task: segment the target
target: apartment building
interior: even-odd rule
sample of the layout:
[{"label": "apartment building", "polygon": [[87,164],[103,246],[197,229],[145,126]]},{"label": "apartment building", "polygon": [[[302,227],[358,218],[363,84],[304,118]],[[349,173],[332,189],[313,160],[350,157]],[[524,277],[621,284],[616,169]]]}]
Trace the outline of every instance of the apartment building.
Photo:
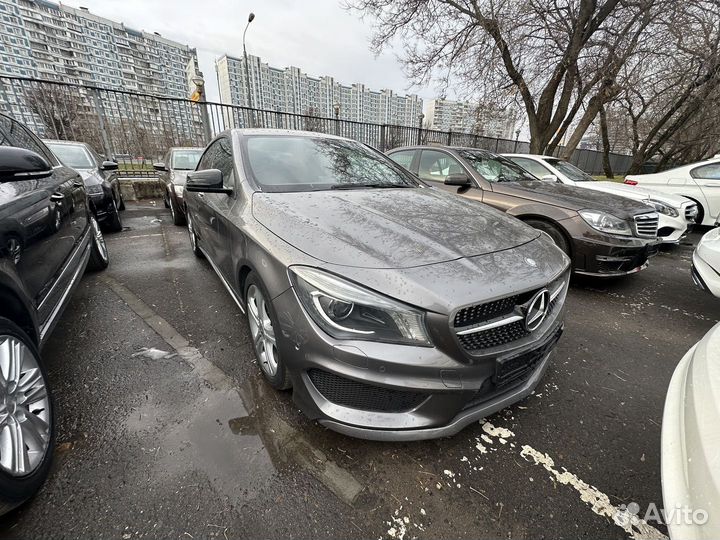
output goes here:
[{"label": "apartment building", "polygon": [[187,74],[189,66],[197,68],[196,49],[163,37],[159,34],[135,30],[120,23],[96,15],[83,8],[78,9],[44,0],[0,0],[0,21],[4,29],[0,41],[0,74],[54,80],[63,82],[150,93],[182,98],[188,97],[191,89]]},{"label": "apartment building", "polygon": [[[248,55],[248,82],[243,59],[225,55],[215,61],[221,102],[234,105],[247,106],[267,110],[334,118],[337,113],[339,119],[363,122],[395,125],[418,126],[423,107],[423,100],[415,95],[400,96],[388,89],[378,91],[370,90],[365,84],[359,83],[344,85],[329,76],[312,77],[293,66],[282,68],[270,66],[256,56]],[[248,104],[248,90],[250,100]]]},{"label": "apartment building", "polygon": [[516,111],[461,101],[454,101],[443,99],[436,99],[427,101],[425,109],[425,115],[427,126],[431,129],[443,131],[452,131],[466,133],[471,133],[488,137],[507,139],[514,139],[517,119]]}]

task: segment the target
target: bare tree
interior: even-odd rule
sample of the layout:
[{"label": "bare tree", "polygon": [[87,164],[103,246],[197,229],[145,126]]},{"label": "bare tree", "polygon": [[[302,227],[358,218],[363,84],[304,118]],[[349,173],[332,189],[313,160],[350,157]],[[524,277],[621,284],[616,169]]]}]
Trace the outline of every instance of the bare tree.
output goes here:
[{"label": "bare tree", "polygon": [[437,78],[445,89],[453,79],[453,85],[483,100],[504,104],[519,100],[525,110],[531,137],[530,151],[536,153],[554,149],[574,122],[583,105],[587,105],[571,137],[571,144],[580,139],[603,105],[616,95],[615,76],[641,40],[644,30],[668,0],[639,0],[635,1],[607,0],[576,0],[562,3],[555,0],[531,0],[525,3],[512,0],[345,0],[348,7],[375,18],[376,28],[373,44],[378,51],[399,37],[404,45],[403,59],[408,77],[421,84]]}]

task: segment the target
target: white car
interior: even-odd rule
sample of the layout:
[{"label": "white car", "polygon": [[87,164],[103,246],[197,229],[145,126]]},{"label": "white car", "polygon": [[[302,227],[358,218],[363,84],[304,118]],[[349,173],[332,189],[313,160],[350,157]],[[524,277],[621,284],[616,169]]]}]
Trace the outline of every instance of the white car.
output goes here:
[{"label": "white car", "polygon": [[675,540],[720,539],[720,469],[718,465],[720,438],[720,323],[711,329],[702,340],[690,349],[677,366],[672,377],[666,398],[662,424],[661,447],[661,472],[665,517],[671,538]]},{"label": "white car", "polygon": [[503,154],[508,158],[535,176],[545,181],[558,182],[621,196],[645,203],[655,208],[659,214],[658,236],[665,244],[676,244],[686,235],[688,228],[695,224],[698,208],[696,203],[685,197],[648,189],[639,189],[632,186],[610,181],[595,181],[593,177],[566,161],[552,156],[529,154]]},{"label": "white car", "polygon": [[693,279],[699,287],[710,292],[715,296],[720,297],[720,228],[715,228],[706,233],[701,239],[693,253],[692,274]]},{"label": "white car", "polygon": [[720,154],[711,159],[679,167],[658,173],[626,176],[625,183],[629,185],[644,188],[649,188],[666,193],[681,195],[693,200],[698,204],[698,224],[711,226],[716,225],[720,217]]}]

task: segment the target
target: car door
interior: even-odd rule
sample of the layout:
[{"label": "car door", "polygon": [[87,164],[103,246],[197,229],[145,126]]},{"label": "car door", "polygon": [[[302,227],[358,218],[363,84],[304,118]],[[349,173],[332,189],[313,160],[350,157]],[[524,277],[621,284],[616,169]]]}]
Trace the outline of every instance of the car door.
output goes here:
[{"label": "car door", "polygon": [[25,127],[7,117],[0,115],[0,144],[24,148],[40,154],[53,166],[53,174],[47,178],[0,183],[0,205],[4,214],[14,214],[12,226],[5,225],[10,222],[4,218],[1,242],[4,249],[11,251],[19,275],[27,292],[35,301],[41,320],[47,315],[42,308],[43,301],[53,289],[61,270],[81,238],[87,226],[87,218],[84,186],[78,173],[61,165],[49,149]]},{"label": "car door", "polygon": [[[455,194],[461,195],[479,201],[483,201],[484,190],[479,187],[472,174],[456,157],[445,151],[433,149],[422,149],[418,161],[418,177],[433,186]],[[470,187],[461,187],[450,185],[444,183],[447,176],[453,174],[464,174],[471,179],[471,183]]]},{"label": "car door", "polygon": [[708,206],[705,210],[706,215],[716,218],[720,217],[720,162],[703,165],[695,168],[690,171],[690,175],[699,187],[705,197]]},{"label": "car door", "polygon": [[234,247],[232,240],[234,230],[238,225],[232,223],[231,214],[237,201],[238,193],[236,182],[237,176],[234,165],[234,160],[231,141],[230,137],[222,137],[214,143],[216,147],[213,157],[213,168],[218,169],[222,172],[224,187],[233,189],[233,194],[217,193],[205,193],[205,201],[209,214],[209,224],[212,229],[212,248],[214,262],[228,282],[232,282],[232,254]]},{"label": "car door", "polygon": [[[202,244],[203,249],[214,263],[216,256],[214,246],[217,245],[215,220],[216,221],[215,211],[210,205],[212,199],[212,195],[217,195],[204,192],[194,192],[192,199],[196,204],[192,203],[191,214],[195,231]],[[196,170],[200,170],[215,169],[223,152],[221,145],[222,138],[214,141],[208,146],[200,159]]]}]

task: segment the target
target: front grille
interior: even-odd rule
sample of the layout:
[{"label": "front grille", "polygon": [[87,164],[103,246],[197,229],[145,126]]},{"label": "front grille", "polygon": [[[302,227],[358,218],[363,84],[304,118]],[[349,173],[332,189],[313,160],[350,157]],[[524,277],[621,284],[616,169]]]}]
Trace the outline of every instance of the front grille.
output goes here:
[{"label": "front grille", "polygon": [[657,237],[659,219],[659,215],[656,213],[648,213],[634,216],[635,226],[637,235],[641,237],[649,237],[653,238]]},{"label": "front grille", "polygon": [[[536,289],[523,293],[488,302],[477,304],[460,309],[453,318],[453,327],[460,345],[463,349],[471,354],[478,354],[486,350],[505,345],[528,337],[532,332],[527,329],[525,320],[531,301],[542,289]],[[546,287],[550,297],[545,316],[550,317],[564,298],[567,285],[567,273],[556,279]]]},{"label": "front grille", "polygon": [[[502,326],[471,334],[457,335],[462,347],[469,351],[477,351],[505,345],[528,336],[532,333],[526,329],[524,320],[519,320]],[[548,316],[553,312],[557,302],[557,298],[550,303],[548,310]],[[536,291],[529,295],[528,300],[533,296]],[[511,310],[506,313],[510,313]]]},{"label": "front grille", "polygon": [[348,379],[320,369],[311,369],[307,374],[317,390],[327,399],[336,404],[362,410],[378,412],[401,412],[410,410],[418,406],[429,396],[425,393],[395,390],[371,385]]}]

